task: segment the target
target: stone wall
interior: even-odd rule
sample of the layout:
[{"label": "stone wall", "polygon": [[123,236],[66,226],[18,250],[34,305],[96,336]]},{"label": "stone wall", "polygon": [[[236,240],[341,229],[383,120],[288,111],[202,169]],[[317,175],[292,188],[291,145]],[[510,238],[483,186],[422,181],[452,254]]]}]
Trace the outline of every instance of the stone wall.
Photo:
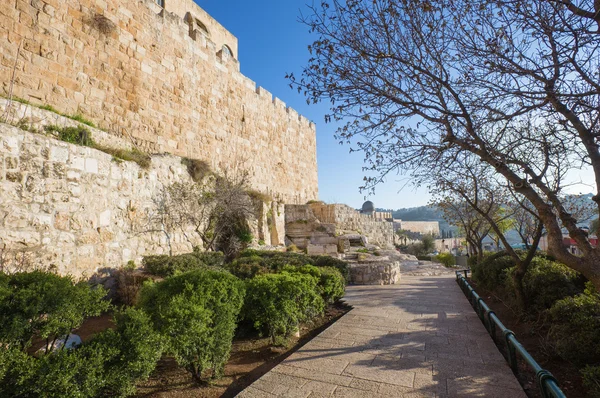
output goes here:
[{"label": "stone wall", "polygon": [[395,219],[394,222],[394,228],[399,231],[400,229],[414,232],[424,234],[431,234],[435,236],[438,236],[440,232],[439,225],[439,221],[406,221]]},{"label": "stone wall", "polygon": [[[12,87],[15,95],[37,104],[47,104],[66,114],[80,113],[116,137],[123,137],[150,153],[167,153],[205,160],[217,171],[229,168],[233,164],[242,164],[250,173],[254,189],[277,196],[284,203],[303,203],[318,196],[315,125],[240,73],[237,58],[237,40],[190,0],[167,0],[165,11],[152,0],[1,0],[0,5],[0,92],[8,93]],[[202,34],[194,19],[202,20],[210,34]],[[225,44],[230,47],[233,57],[222,49]]]},{"label": "stone wall", "polygon": [[346,205],[340,204],[326,204],[318,202],[309,205],[315,217],[323,223],[335,224],[339,234],[340,233],[357,232],[368,237],[369,242],[386,248],[393,247],[394,241],[394,232],[392,223],[363,214],[352,208]]},{"label": "stone wall", "polygon": [[386,248],[394,247],[394,233],[392,223],[363,214],[346,205],[338,204],[326,204],[319,202],[304,205],[285,205],[285,212],[286,234],[291,241],[298,246],[304,248],[309,244],[323,246],[322,250],[328,251],[326,246],[332,246],[331,250],[333,251],[338,241],[337,237],[347,234],[357,234],[367,236],[369,243]]},{"label": "stone wall", "polygon": [[[168,253],[170,240],[174,254],[188,251],[200,242],[188,228],[170,230],[168,239],[157,218],[157,201],[164,186],[177,182],[191,182],[190,176],[180,157],[169,155],[154,155],[150,169],[142,169],[136,163],[116,161],[111,155],[91,148],[69,144],[41,134],[31,133],[0,122],[0,268],[8,271],[20,268],[52,268],[63,274],[71,274],[77,277],[91,276],[108,269],[119,267],[131,259],[139,263],[142,255]],[[267,245],[283,243],[284,225],[283,205],[272,203],[262,206],[252,224],[256,239],[264,240]],[[44,124],[75,125],[73,121],[33,107],[17,111],[33,127],[38,128]],[[116,138],[98,130],[92,129],[95,141],[115,143]]]}]

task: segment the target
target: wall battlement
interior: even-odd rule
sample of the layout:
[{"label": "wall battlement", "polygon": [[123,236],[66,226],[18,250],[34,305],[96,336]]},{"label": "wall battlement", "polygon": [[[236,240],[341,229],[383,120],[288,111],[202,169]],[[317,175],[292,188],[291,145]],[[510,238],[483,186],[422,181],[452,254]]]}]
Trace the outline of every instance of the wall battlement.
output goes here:
[{"label": "wall battlement", "polygon": [[206,160],[215,170],[224,170],[240,162],[249,171],[254,188],[271,193],[288,203],[303,203],[318,196],[315,125],[241,73],[237,55],[237,39],[191,0],[167,0],[164,10],[152,0],[6,0],[0,3],[0,85],[6,95],[13,86],[13,94],[35,103],[51,105],[63,113],[84,115],[115,136],[128,137],[137,145],[150,153],[167,153]]}]

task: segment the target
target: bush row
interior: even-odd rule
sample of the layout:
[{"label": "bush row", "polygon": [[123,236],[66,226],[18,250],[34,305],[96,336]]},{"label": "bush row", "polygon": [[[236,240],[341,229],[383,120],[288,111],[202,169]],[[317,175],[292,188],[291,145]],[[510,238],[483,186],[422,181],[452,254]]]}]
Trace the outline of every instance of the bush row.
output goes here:
[{"label": "bush row", "polygon": [[[74,283],[71,278],[37,271],[10,275],[0,274],[0,397],[69,397],[128,396],[135,392],[135,382],[148,376],[155,366],[162,353],[161,337],[154,331],[149,318],[143,311],[131,308],[115,314],[115,328],[101,332],[75,349],[66,349],[58,343],[63,340],[88,317],[98,315],[107,310],[110,305],[104,298],[106,291],[100,287],[93,288],[86,283]],[[31,355],[33,341],[46,341],[43,349]]]},{"label": "bush row", "polygon": [[[545,325],[548,329],[548,341],[556,354],[580,367],[585,385],[593,396],[600,396],[600,323],[600,296],[590,282],[585,283],[583,276],[548,256],[541,254],[534,257],[523,279],[523,289],[528,303],[526,315],[546,320]],[[481,263],[472,265],[473,278],[476,282],[490,290],[498,290],[514,298],[514,284],[513,277],[515,269],[512,259],[504,252],[488,255]]]},{"label": "bush row", "polygon": [[[326,305],[340,299],[344,295],[345,279],[339,269],[328,265],[346,266],[341,261],[327,258],[312,258],[307,262],[306,256],[291,255],[281,256],[256,252],[245,253],[242,260],[228,267],[234,271],[250,259],[262,258],[260,265],[269,272],[242,275],[242,279],[225,270],[221,254],[195,252],[177,257],[153,256],[145,259],[145,267],[166,278],[160,281],[147,280],[141,289],[136,308],[130,307],[115,315],[115,328],[101,332],[75,349],[56,348],[55,342],[80,326],[87,317],[98,315],[111,307],[104,298],[107,291],[68,278],[41,272],[0,275],[0,391],[0,396],[47,397],[74,397],[127,396],[135,393],[135,382],[149,376],[163,352],[170,355],[198,381],[219,377],[229,356],[236,327],[242,321],[250,324],[278,344],[298,329],[299,325],[323,313]],[[45,350],[39,355],[31,355],[32,341],[46,340]]]}]

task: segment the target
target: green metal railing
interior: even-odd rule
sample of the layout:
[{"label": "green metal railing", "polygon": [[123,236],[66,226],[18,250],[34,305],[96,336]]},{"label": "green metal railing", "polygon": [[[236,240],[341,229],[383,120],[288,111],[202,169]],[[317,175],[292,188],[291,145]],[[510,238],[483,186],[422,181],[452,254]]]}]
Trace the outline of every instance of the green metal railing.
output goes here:
[{"label": "green metal railing", "polygon": [[506,328],[495,314],[475,291],[468,282],[466,278],[470,271],[469,269],[456,271],[456,276],[457,282],[467,297],[484,325],[495,342],[497,343],[497,337],[496,333],[498,329],[506,345],[507,359],[510,366],[515,374],[519,374],[517,354],[519,354],[532,369],[535,374],[536,381],[539,389],[543,397],[548,398],[566,398],[566,396],[558,386],[557,381],[550,372],[542,368],[518,341],[512,331]]}]

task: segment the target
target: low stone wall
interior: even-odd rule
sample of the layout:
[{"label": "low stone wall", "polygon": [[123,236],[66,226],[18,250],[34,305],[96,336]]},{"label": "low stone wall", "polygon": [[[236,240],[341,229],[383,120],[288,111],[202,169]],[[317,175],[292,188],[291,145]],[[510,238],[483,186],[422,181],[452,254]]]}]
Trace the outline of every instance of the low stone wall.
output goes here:
[{"label": "low stone wall", "polygon": [[[187,226],[166,234],[156,214],[162,188],[176,182],[191,182],[191,178],[180,157],[168,155],[153,156],[151,168],[145,170],[135,163],[118,161],[108,154],[91,148],[69,144],[41,134],[33,133],[5,124],[0,124],[0,269],[9,271],[22,268],[51,268],[62,274],[70,274],[76,277],[87,277],[121,266],[130,260],[140,261],[142,255],[168,253],[170,243],[174,253],[188,252],[200,242]],[[253,224],[255,237],[265,241],[266,245],[283,243],[284,229],[284,207],[274,202],[263,207]],[[77,124],[72,121],[46,112],[55,124]],[[101,140],[105,133],[92,129],[95,139]]]},{"label": "low stone wall", "polygon": [[386,285],[395,284],[400,281],[401,273],[401,263],[397,261],[388,262],[377,261],[373,262],[357,263],[350,264],[350,283],[360,285]]}]

